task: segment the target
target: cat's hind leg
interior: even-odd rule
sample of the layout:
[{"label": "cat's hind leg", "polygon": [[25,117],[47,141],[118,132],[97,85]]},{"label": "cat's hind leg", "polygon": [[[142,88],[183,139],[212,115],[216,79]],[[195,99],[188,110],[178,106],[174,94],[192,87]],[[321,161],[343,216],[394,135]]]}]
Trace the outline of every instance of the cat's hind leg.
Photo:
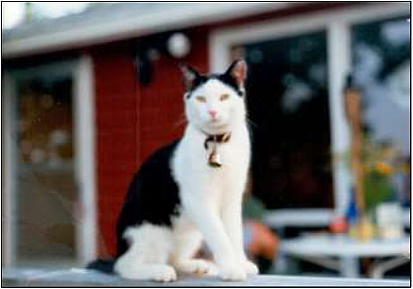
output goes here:
[{"label": "cat's hind leg", "polygon": [[205,275],[203,274],[213,275],[217,273],[216,266],[212,262],[194,257],[200,248],[202,243],[202,237],[201,233],[195,230],[191,230],[185,232],[179,231],[174,233],[174,247],[173,252],[171,256],[171,264],[175,267],[177,271],[184,273],[190,274]]},{"label": "cat's hind leg", "polygon": [[174,268],[167,264],[172,248],[172,234],[170,228],[148,224],[144,224],[139,226],[128,228],[124,235],[130,245],[127,251],[121,256],[117,260],[114,267],[115,272],[119,274],[122,278],[141,280],[152,280],[162,282],[169,282],[177,280],[177,276]]}]

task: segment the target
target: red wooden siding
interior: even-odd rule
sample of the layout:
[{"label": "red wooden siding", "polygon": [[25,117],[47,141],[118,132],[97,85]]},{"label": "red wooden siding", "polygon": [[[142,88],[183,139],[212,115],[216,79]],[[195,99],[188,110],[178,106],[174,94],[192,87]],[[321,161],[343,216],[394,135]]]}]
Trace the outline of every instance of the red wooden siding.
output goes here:
[{"label": "red wooden siding", "polygon": [[96,108],[97,140],[97,148],[96,157],[97,161],[98,217],[98,226],[99,254],[108,255],[113,252],[114,244],[114,229],[117,216],[127,184],[136,167],[137,159],[136,142],[138,125],[137,110],[136,86],[133,63],[130,58],[127,46],[112,46],[104,48],[93,50],[92,55],[94,61]]},{"label": "red wooden siding", "polygon": [[[184,125],[183,105],[182,96],[183,88],[181,75],[177,66],[178,61],[164,55],[153,61],[153,77],[150,83],[142,86],[137,80],[132,55],[132,47],[124,44],[117,44],[93,49],[92,55],[94,62],[95,78],[97,136],[97,167],[98,209],[99,255],[104,256],[113,255],[115,251],[115,225],[129,183],[134,172],[151,153],[163,144],[167,143],[181,136]],[[191,53],[182,61],[190,64],[206,72],[208,63],[207,46],[207,31],[195,31],[188,32],[192,45]]]},{"label": "red wooden siding", "polygon": [[[185,121],[183,106],[183,85],[181,73],[178,67],[178,61],[167,56],[162,56],[153,62],[154,73],[152,81],[150,85],[140,86],[138,91],[141,101],[140,105],[141,119],[141,151],[140,156],[142,160],[146,158],[162,143],[168,142],[181,136]],[[207,55],[207,37],[205,32],[196,32],[194,31],[188,34],[192,44],[191,52],[186,58],[180,61],[188,63],[198,68],[206,73],[208,64]]]}]

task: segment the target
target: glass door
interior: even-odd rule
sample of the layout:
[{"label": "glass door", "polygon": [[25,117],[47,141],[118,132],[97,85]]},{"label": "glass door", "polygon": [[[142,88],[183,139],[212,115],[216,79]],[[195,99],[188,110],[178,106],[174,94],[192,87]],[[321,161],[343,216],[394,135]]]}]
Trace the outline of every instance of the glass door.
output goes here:
[{"label": "glass door", "polygon": [[75,206],[77,202],[77,190],[74,173],[74,136],[73,113],[73,80],[71,75],[62,76],[58,75],[37,73],[34,69],[21,78],[16,77],[15,88],[16,94],[15,105],[17,112],[15,121],[17,139],[15,140],[17,148],[16,157],[15,205],[16,211],[15,221],[16,251],[15,261],[17,266],[31,267],[56,266],[72,266],[77,261],[76,248],[76,233]]},{"label": "glass door", "polygon": [[263,201],[268,208],[324,208],[333,206],[333,202],[330,151],[330,126],[327,73],[327,38],[325,30],[313,32],[252,43],[233,47],[233,54],[242,54],[249,64],[249,77],[247,85],[247,102],[254,149],[252,167],[252,193]]},{"label": "glass door", "polygon": [[405,206],[409,206],[410,199],[410,90],[411,70],[410,66],[411,42],[409,16],[378,20],[351,26],[353,71],[354,85],[361,91],[363,103],[362,118],[364,133],[364,143],[368,150],[365,154],[365,164],[366,202],[372,206],[384,201],[396,201]]}]

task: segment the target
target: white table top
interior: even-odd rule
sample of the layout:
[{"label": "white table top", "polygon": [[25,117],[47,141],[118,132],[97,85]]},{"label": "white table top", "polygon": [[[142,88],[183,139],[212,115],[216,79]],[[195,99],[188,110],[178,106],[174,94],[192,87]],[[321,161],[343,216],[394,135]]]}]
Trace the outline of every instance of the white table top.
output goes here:
[{"label": "white table top", "polygon": [[405,255],[407,257],[410,253],[410,238],[406,236],[406,237],[400,239],[390,240],[374,239],[367,241],[359,241],[345,236],[323,235],[315,235],[313,236],[305,236],[292,239],[287,239],[282,241],[280,247],[280,252],[282,252],[294,255],[309,256],[331,256],[344,257],[348,256],[367,257],[376,257],[399,256]]}]

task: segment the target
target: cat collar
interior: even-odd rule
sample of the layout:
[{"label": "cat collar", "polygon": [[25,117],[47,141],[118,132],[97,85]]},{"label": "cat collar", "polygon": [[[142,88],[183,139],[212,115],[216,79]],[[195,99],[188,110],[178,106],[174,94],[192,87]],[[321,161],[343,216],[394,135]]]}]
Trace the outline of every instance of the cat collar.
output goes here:
[{"label": "cat collar", "polygon": [[225,143],[229,141],[231,137],[231,133],[225,133],[223,134],[215,135],[211,135],[207,134],[208,137],[206,139],[204,143],[204,146],[206,150],[208,150],[208,146],[211,141],[212,145],[212,150],[208,157],[208,164],[212,167],[216,167],[214,168],[221,167],[222,165],[221,158],[219,153],[217,151],[217,143]]}]

